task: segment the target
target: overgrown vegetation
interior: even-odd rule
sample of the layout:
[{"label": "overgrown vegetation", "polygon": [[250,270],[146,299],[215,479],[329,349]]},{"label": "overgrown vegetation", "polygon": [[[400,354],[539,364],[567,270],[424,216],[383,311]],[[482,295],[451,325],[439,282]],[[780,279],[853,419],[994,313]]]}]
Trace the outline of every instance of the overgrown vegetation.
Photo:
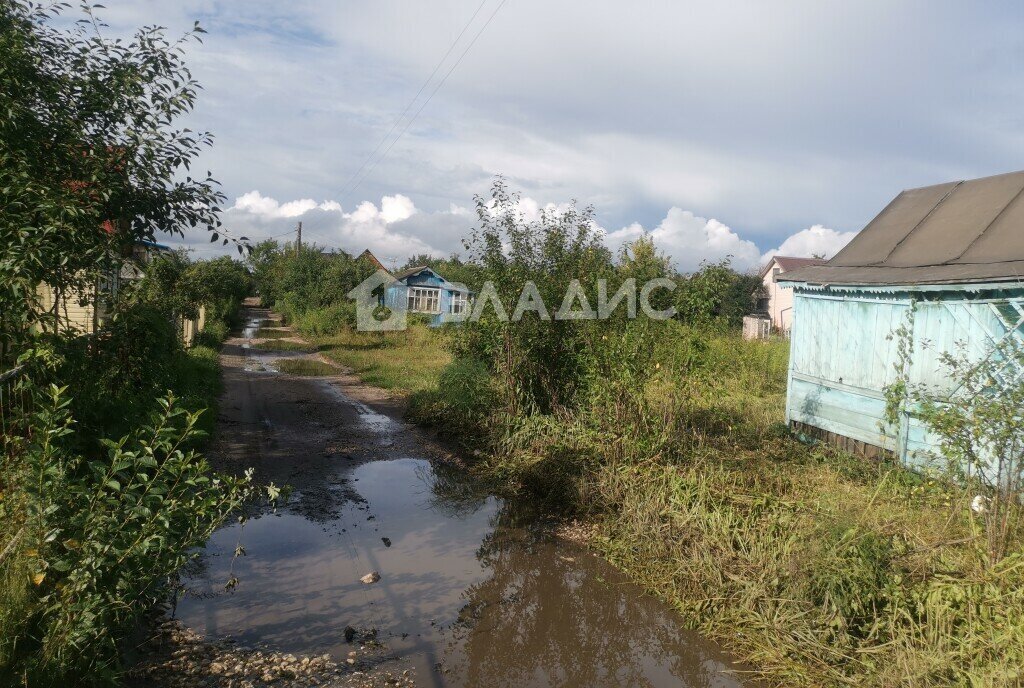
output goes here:
[{"label": "overgrown vegetation", "polygon": [[182,252],[158,253],[145,268],[144,276],[137,286],[127,289],[120,299],[129,304],[138,304],[154,309],[171,322],[179,324],[186,320],[197,320],[202,315],[205,321],[203,328],[198,334],[194,344],[216,348],[226,339],[230,330],[238,324],[238,316],[242,300],[251,290],[251,276],[242,264],[227,257],[195,262]]},{"label": "overgrown vegetation", "polygon": [[[1020,551],[1023,522],[1024,474],[1024,382],[1020,379],[1024,366],[1024,348],[1013,335],[1001,341],[982,360],[974,360],[966,352],[966,343],[961,343],[956,352],[944,351],[938,357],[946,381],[941,387],[914,384],[909,380],[915,353],[912,335],[915,307],[911,306],[906,323],[897,330],[898,348],[897,379],[887,390],[887,422],[896,426],[905,418],[924,427],[935,440],[940,450],[939,456],[925,457],[926,468],[950,479],[975,494],[970,507],[983,523],[989,564],[994,566],[1007,557],[1024,560],[1024,551]],[[924,348],[930,348],[930,342],[921,342]]]},{"label": "overgrown vegetation", "polygon": [[272,307],[282,315],[287,324],[293,325],[301,334],[312,337],[328,336],[355,326],[355,306],[345,295],[377,268],[369,261],[353,257],[343,252],[326,253],[314,246],[303,246],[300,251],[292,244],[281,245],[270,239],[254,246],[247,259],[263,306]]},{"label": "overgrown vegetation", "polygon": [[[146,277],[137,288],[117,287],[121,268],[144,239],[203,225],[218,240],[220,194],[212,178],[192,178],[187,170],[211,137],[172,126],[175,119],[191,110],[198,86],[182,62],[182,46],[202,32],[199,28],[172,44],[157,26],[140,30],[132,40],[114,41],[102,37],[102,23],[85,4],[78,23],[61,16],[67,4],[34,4],[9,0],[0,4],[0,254],[0,547],[0,678],[5,686],[113,685],[121,671],[120,654],[141,615],[165,593],[169,579],[250,491],[248,478],[216,476],[196,450],[220,382],[216,350],[207,346],[181,347],[180,319],[194,317],[201,305],[208,311],[206,344],[218,345],[249,281],[243,266],[226,259],[193,264],[167,255],[146,266]],[[88,337],[79,337],[66,311],[68,301],[106,307],[112,318]],[[44,293],[53,294],[52,307],[43,302]]]},{"label": "overgrown vegetation", "polygon": [[[661,304],[678,307],[673,320],[628,319],[618,312],[607,320],[546,322],[536,311],[507,322],[489,316],[451,330],[449,344],[455,359],[440,373],[438,385],[413,396],[411,412],[418,421],[435,425],[475,451],[474,472],[502,493],[541,499],[562,516],[581,518],[594,526],[593,544],[633,577],[675,605],[693,627],[721,639],[771,685],[1013,685],[1024,664],[1024,572],[1020,529],[999,527],[1001,556],[993,557],[989,522],[970,508],[980,483],[960,484],[949,471],[929,478],[886,463],[868,463],[823,447],[810,448],[792,441],[784,424],[786,342],[744,342],[721,313],[722,266],[708,266],[673,292],[655,293]],[[572,210],[530,223],[518,215],[516,200],[499,182],[490,198],[478,200],[479,229],[467,241],[472,260],[487,277],[510,286],[498,296],[511,315],[523,281],[534,280],[542,294],[560,295],[578,276],[585,297],[594,304],[586,281],[605,276],[610,294],[627,280],[672,276],[668,265],[643,238],[614,260],[593,236],[588,213]],[[1017,456],[1019,403],[1016,396],[976,395],[973,403],[918,407],[932,429],[948,438],[947,453],[961,469],[983,456]],[[986,374],[972,367],[965,389],[982,390]],[[987,499],[996,499],[999,471],[988,474]],[[1019,504],[1003,498],[1002,507],[1019,515]]]},{"label": "overgrown vegetation", "polygon": [[341,365],[350,369],[368,383],[405,394],[419,392],[434,387],[441,372],[452,359],[451,354],[444,348],[442,336],[436,331],[422,325],[415,325],[404,331],[376,333],[363,333],[345,329],[334,336],[318,339],[321,354]]},{"label": "overgrown vegetation", "polygon": [[5,525],[20,525],[17,555],[0,590],[0,615],[5,633],[0,638],[0,666],[7,676],[23,685],[54,686],[108,683],[117,679],[121,647],[141,615],[166,593],[166,583],[223,520],[250,492],[249,480],[212,475],[206,462],[186,445],[197,430],[198,413],[189,413],[177,406],[174,397],[163,399],[150,421],[117,440],[103,439],[104,452],[79,453],[67,390],[54,386],[33,390],[34,412],[29,421],[32,431],[16,453],[18,460],[4,462],[5,481],[24,490],[21,497],[6,496],[2,507]]}]

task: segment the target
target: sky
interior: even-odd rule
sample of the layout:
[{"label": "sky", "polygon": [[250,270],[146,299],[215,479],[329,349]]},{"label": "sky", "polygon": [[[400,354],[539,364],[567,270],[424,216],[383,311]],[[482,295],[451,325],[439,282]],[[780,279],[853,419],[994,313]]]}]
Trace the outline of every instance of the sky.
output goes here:
[{"label": "sky", "polygon": [[[682,271],[729,255],[741,270],[754,269],[770,254],[832,256],[902,189],[1024,169],[1024,6],[1010,2],[670,2],[534,0],[246,0],[108,0],[101,13],[111,35],[127,35],[137,25],[161,24],[175,37],[198,20],[207,32],[202,43],[188,45],[185,59],[204,88],[187,126],[213,132],[217,142],[198,162],[220,180],[228,200],[223,220],[231,234],[288,239],[297,222],[303,221],[303,241],[357,253],[368,247],[386,262],[399,264],[418,252],[444,255],[462,250],[461,239],[475,223],[474,194],[486,194],[496,173],[522,194],[525,216],[574,200],[594,207],[596,221],[613,248],[647,232]],[[216,255],[203,231],[192,231],[183,240],[200,258]]]}]

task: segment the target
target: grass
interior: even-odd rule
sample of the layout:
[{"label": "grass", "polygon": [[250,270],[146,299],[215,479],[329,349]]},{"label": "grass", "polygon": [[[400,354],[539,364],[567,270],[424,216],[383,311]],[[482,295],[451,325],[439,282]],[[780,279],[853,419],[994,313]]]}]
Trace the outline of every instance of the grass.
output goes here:
[{"label": "grass", "polygon": [[273,339],[269,340],[256,342],[251,345],[252,349],[267,351],[310,351],[315,348],[310,344],[305,342],[297,342],[281,339]]},{"label": "grass", "polygon": [[280,372],[294,375],[307,376],[324,376],[337,375],[341,372],[334,366],[318,360],[306,359],[284,359],[276,362],[276,366]]},{"label": "grass", "polygon": [[288,329],[272,328],[261,326],[257,331],[253,339],[275,339],[290,338],[297,337],[295,333]]},{"label": "grass", "polygon": [[[680,612],[688,625],[721,642],[748,665],[766,686],[990,686],[1019,685],[1024,658],[1024,548],[997,567],[987,565],[984,535],[969,508],[971,495],[893,465],[862,460],[827,447],[807,447],[790,438],[784,421],[787,342],[747,342],[732,334],[697,333],[675,326],[654,343],[656,365],[639,387],[611,386],[582,407],[556,415],[504,416],[499,410],[483,423],[465,422],[488,433],[477,445],[485,450],[471,470],[503,493],[544,499],[565,514],[590,523],[593,548]],[[452,403],[441,390],[431,396],[448,408],[424,407],[456,424]]]},{"label": "grass", "polygon": [[405,331],[378,333],[364,333],[348,330],[334,336],[322,338],[318,342],[321,353],[341,365],[348,367],[366,383],[404,394],[409,394],[435,387],[442,370],[451,360],[451,356],[443,347],[442,335],[436,331],[420,325],[414,325]]},{"label": "grass", "polygon": [[174,375],[175,392],[180,396],[185,407],[193,411],[205,409],[200,417],[198,426],[208,437],[214,433],[217,415],[218,397],[222,389],[221,372],[218,351],[206,346],[195,346],[178,353]]}]

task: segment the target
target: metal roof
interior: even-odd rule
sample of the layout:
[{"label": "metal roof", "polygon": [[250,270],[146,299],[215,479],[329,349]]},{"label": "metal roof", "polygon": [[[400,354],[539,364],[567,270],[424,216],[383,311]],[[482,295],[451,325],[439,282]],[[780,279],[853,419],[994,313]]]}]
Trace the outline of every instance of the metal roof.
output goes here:
[{"label": "metal roof", "polygon": [[777,263],[783,273],[807,266],[824,264],[826,261],[820,258],[809,258],[774,255],[765,265],[759,273],[762,278],[766,275],[773,262]]},{"label": "metal roof", "polygon": [[1023,171],[972,180],[953,182],[903,191],[892,201],[843,249],[824,265],[804,267],[779,277],[780,281],[825,284],[901,285],[1015,281],[1024,279],[1024,179]]},{"label": "metal roof", "polygon": [[422,271],[429,270],[439,277],[441,277],[428,266],[417,266],[403,270],[394,274],[395,279],[401,281]]}]

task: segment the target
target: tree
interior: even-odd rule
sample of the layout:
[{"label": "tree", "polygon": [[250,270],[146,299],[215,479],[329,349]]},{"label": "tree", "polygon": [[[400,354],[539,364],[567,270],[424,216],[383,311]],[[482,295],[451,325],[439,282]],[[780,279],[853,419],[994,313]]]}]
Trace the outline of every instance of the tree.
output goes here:
[{"label": "tree", "polygon": [[219,205],[224,197],[209,173],[195,177],[188,171],[203,147],[212,144],[212,135],[176,127],[175,121],[193,109],[199,86],[183,62],[183,45],[204,32],[199,26],[171,44],[160,27],[142,27],[130,41],[111,40],[102,35],[103,26],[89,5],[81,6],[82,18],[70,30],[61,14],[67,5],[40,6],[20,0],[0,0],[0,207],[0,330],[0,345],[8,348],[27,337],[32,326],[54,320],[57,312],[43,312],[35,293],[44,280],[59,297],[76,292],[86,294],[102,273],[110,269],[122,251],[136,241],[162,234],[182,234],[184,227],[207,227],[213,240],[220,239]]},{"label": "tree", "polygon": [[[574,280],[592,308],[597,304],[596,281],[612,273],[612,260],[593,219],[592,208],[578,209],[573,203],[562,212],[542,211],[538,220],[528,220],[519,210],[518,195],[510,191],[500,176],[493,184],[489,197],[475,197],[479,225],[464,242],[471,262],[477,265],[481,275],[494,284],[496,296],[511,320],[504,322],[485,304],[485,294],[479,294],[477,306],[483,317],[465,324],[454,340],[457,354],[469,356],[485,363],[495,374],[513,409],[546,412],[574,405],[583,382],[588,361],[592,321],[555,319],[555,315]],[[534,296],[543,302],[542,310],[521,309],[532,299],[524,299],[531,284]]]},{"label": "tree", "polygon": [[698,271],[679,280],[679,287],[676,291],[676,305],[680,319],[687,323],[702,326],[716,323],[736,326],[752,306],[751,295],[760,282],[754,277],[737,273],[731,267],[731,259],[728,257],[716,263],[702,262]]}]

